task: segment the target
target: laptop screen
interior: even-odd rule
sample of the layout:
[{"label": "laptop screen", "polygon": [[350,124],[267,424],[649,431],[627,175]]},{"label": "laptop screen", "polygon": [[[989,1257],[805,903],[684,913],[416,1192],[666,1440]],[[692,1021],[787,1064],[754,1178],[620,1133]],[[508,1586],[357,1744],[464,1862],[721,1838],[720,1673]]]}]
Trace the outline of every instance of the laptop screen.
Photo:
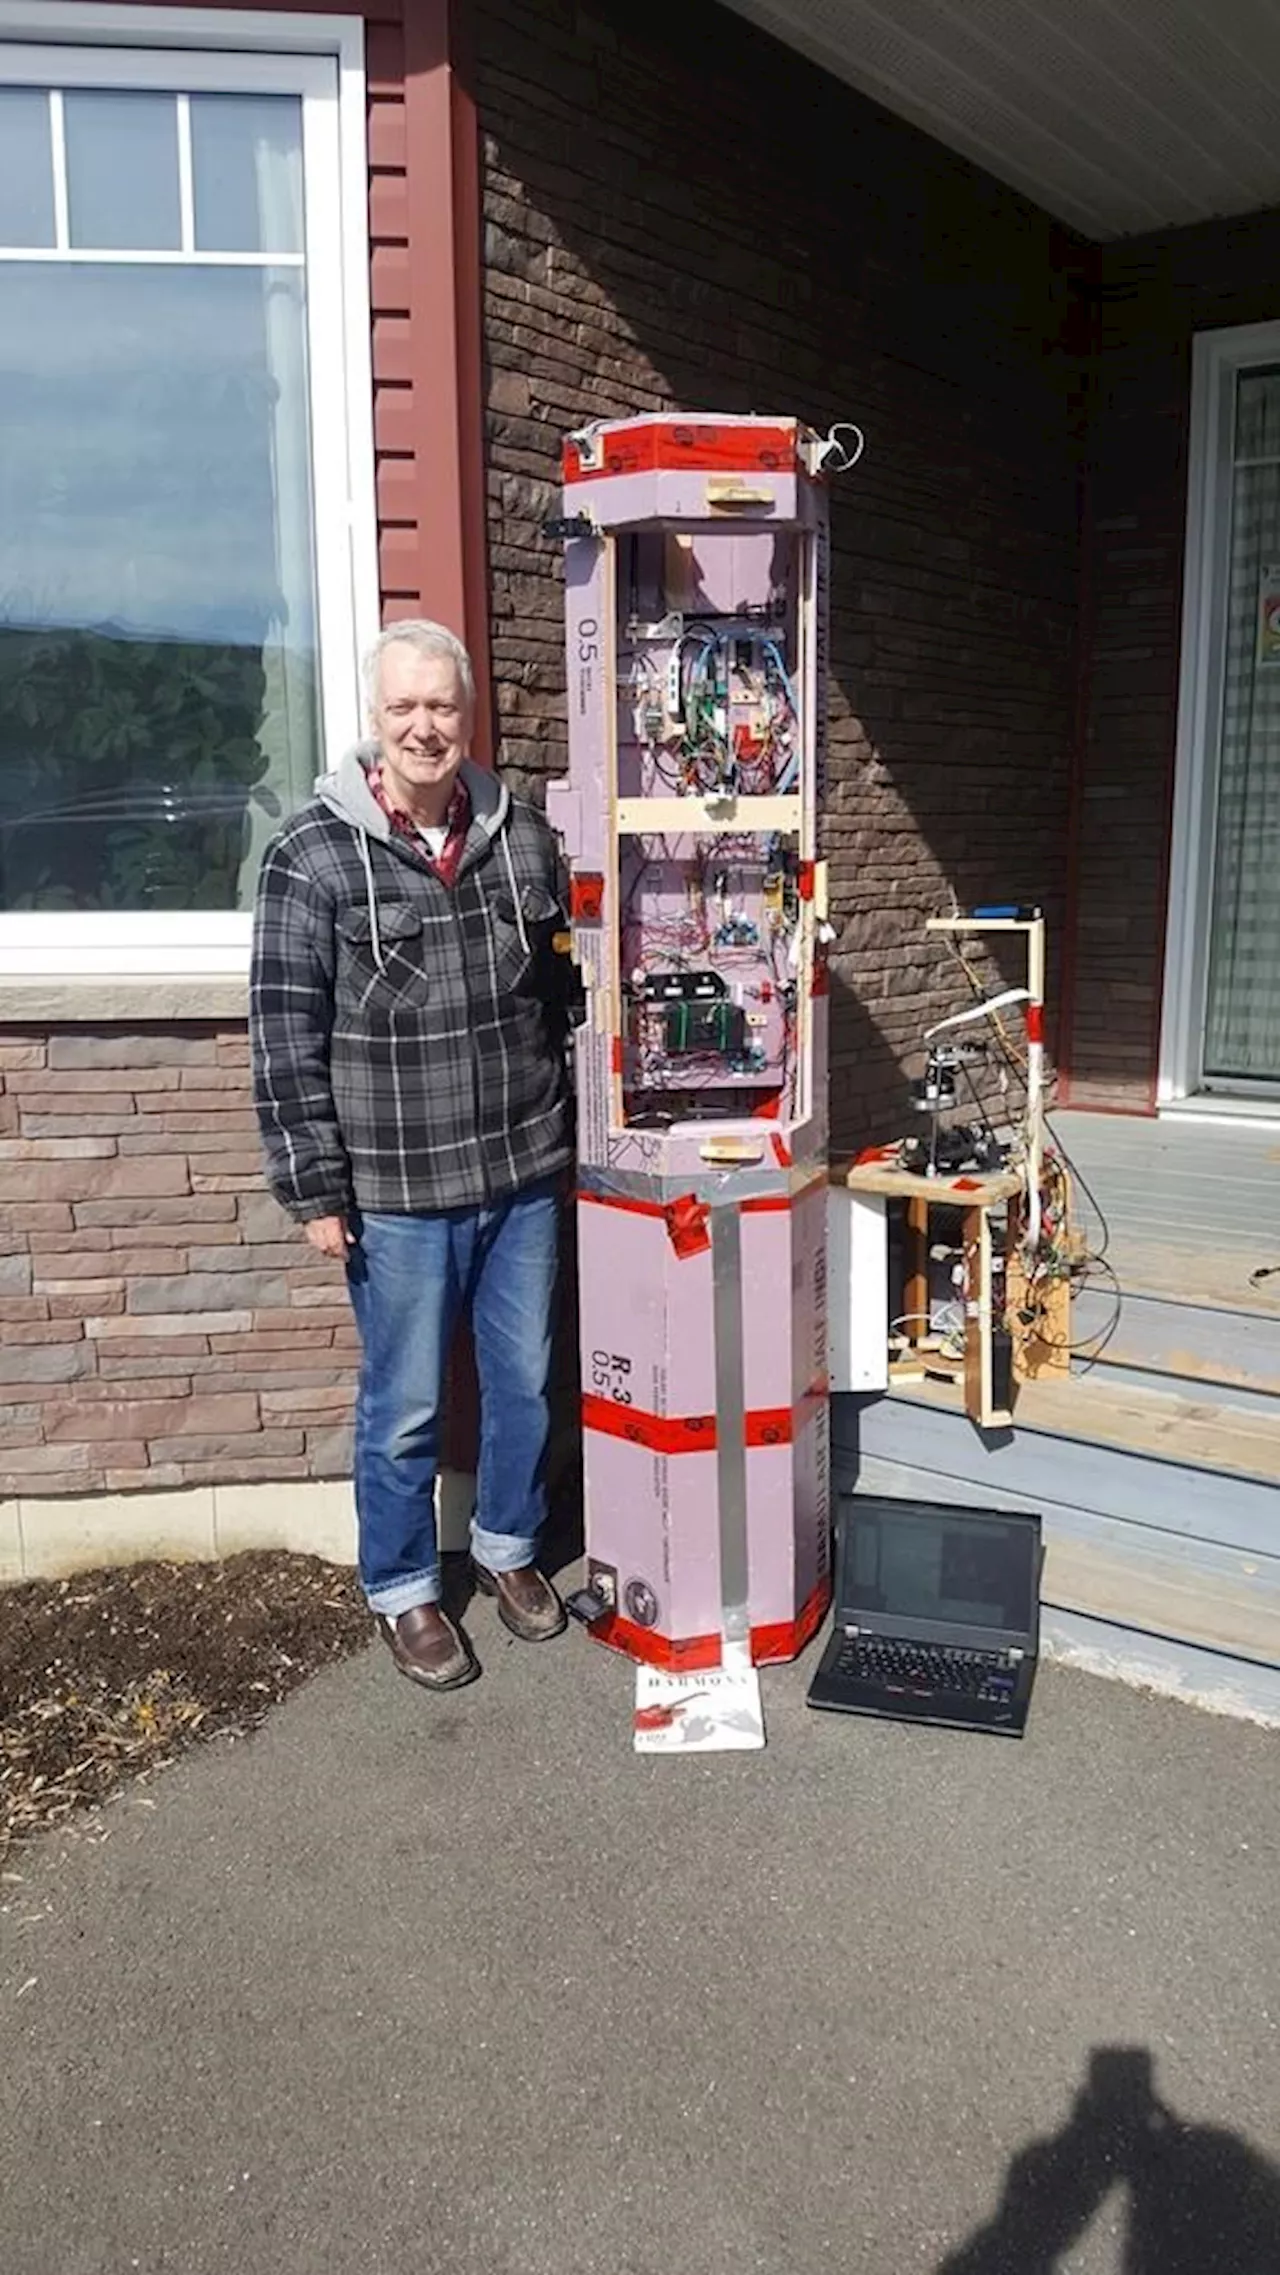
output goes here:
[{"label": "laptop screen", "polygon": [[844,1534],[841,1567],[841,1614],[846,1617],[873,1616],[890,1621],[944,1623],[1006,1635],[1026,1633],[1033,1625],[1038,1582],[1038,1525],[1034,1519],[991,1512],[850,1495],[841,1499]]}]

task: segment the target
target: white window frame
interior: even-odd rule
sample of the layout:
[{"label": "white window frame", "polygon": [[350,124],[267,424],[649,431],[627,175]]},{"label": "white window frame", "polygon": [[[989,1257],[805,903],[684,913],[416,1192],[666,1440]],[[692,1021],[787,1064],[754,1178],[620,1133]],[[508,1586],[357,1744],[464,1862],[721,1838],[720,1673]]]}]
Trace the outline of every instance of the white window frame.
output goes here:
[{"label": "white window frame", "polygon": [[1203,1066],[1217,810],[1219,736],[1224,690],[1226,614],[1228,599],[1236,380],[1251,366],[1280,363],[1280,321],[1201,333],[1193,341],[1189,461],[1179,693],[1157,1104],[1167,1108],[1205,1094],[1263,1098],[1276,1095],[1276,1084],[1206,1078]]},{"label": "white window frame", "polygon": [[[331,763],[361,730],[359,660],[379,629],[379,596],[374,463],[364,25],[360,18],[100,4],[77,0],[0,0],[0,83],[295,94],[302,97],[308,346],[322,714],[326,753]],[[139,976],[238,978],[247,970],[251,925],[248,912],[0,913],[0,979],[50,980]],[[200,255],[143,256],[145,260],[199,262]],[[46,260],[72,257],[57,249],[30,256]]]}]

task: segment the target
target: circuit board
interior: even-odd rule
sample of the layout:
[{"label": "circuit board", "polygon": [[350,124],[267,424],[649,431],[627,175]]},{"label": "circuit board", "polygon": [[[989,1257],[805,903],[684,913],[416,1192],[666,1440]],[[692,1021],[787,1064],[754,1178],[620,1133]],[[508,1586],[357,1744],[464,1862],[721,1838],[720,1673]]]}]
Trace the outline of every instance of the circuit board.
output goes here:
[{"label": "circuit board", "polygon": [[621,966],[627,1011],[624,1088],[651,1097],[654,1091],[783,1090],[788,1084],[794,1053],[795,974],[790,959],[797,910],[795,861],[782,839],[746,833],[712,838],[646,836],[629,839],[622,852]]}]

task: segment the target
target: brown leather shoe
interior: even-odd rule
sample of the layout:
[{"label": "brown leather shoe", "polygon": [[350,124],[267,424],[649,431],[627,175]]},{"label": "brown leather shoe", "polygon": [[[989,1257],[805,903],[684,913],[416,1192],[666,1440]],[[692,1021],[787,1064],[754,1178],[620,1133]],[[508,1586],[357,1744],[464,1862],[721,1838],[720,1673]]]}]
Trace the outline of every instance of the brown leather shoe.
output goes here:
[{"label": "brown leather shoe", "polygon": [[501,1574],[492,1573],[473,1560],[472,1568],[479,1591],[495,1598],[500,1619],[515,1636],[531,1642],[549,1639],[561,1633],[567,1625],[566,1615],[555,1589],[533,1564]]},{"label": "brown leather shoe", "polygon": [[442,1691],[456,1689],[476,1679],[481,1671],[463,1635],[438,1605],[428,1604],[412,1608],[395,1619],[378,1614],[378,1624],[399,1671],[414,1683],[431,1690]]}]

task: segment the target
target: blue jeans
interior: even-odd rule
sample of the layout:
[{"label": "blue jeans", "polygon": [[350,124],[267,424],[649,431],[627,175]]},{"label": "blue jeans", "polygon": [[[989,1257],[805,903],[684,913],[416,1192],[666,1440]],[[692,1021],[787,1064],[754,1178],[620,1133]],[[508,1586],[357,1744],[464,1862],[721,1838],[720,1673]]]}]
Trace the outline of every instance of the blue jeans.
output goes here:
[{"label": "blue jeans", "polygon": [[376,1214],[359,1218],[346,1276],[363,1353],[356,1409],[354,1465],[361,1580],[370,1608],[391,1618],[440,1598],[441,1582],[435,1506],[442,1382],[455,1326],[462,1311],[471,1312],[481,1403],[477,1504],[471,1544],[478,1563],[497,1573],[530,1564],[546,1512],[545,1466],[549,1432],[548,1396],[561,1183],[557,1178],[526,1189],[490,1207],[414,1215]]}]

